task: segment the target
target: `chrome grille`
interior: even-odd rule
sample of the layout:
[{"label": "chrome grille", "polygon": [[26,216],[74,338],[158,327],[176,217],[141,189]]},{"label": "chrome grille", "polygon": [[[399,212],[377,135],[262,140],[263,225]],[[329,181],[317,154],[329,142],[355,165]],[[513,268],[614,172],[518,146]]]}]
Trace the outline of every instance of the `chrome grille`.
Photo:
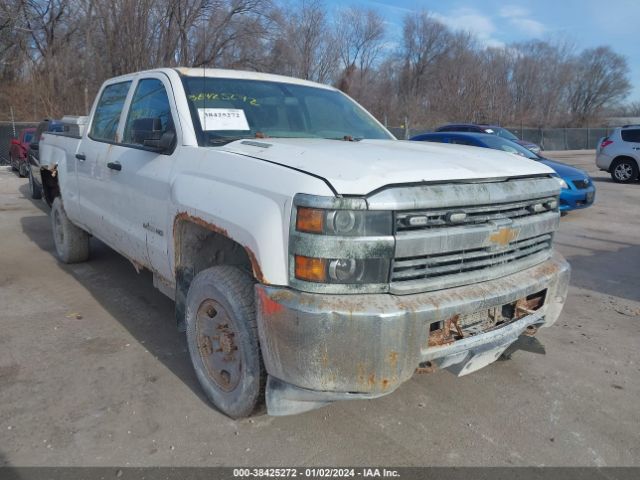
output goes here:
[{"label": "chrome grille", "polygon": [[[547,212],[549,207],[542,211],[535,211],[535,205],[548,205],[552,202],[556,201],[556,197],[546,197],[525,201],[487,205],[442,209],[432,209],[425,211],[415,210],[417,211],[400,212],[396,213],[396,232],[456,225],[464,225],[485,223],[493,220],[512,219],[532,216]],[[463,213],[467,215],[463,221],[453,222],[448,219],[452,213]],[[424,219],[424,224],[416,226],[410,224],[411,218],[419,218]]]},{"label": "chrome grille", "polygon": [[369,198],[368,202],[371,209],[383,209],[395,204],[395,244],[389,291],[399,295],[438,290],[481,282],[509,275],[537,265],[551,257],[553,235],[559,224],[559,213],[558,209],[560,186],[556,179],[538,177],[511,179],[505,181],[438,184],[384,190]]},{"label": "chrome grille", "polygon": [[425,279],[434,279],[441,276],[457,274],[501,265],[516,261],[551,248],[552,240],[552,234],[545,234],[534,237],[509,243],[504,249],[497,251],[492,247],[478,248],[417,257],[396,259],[393,266],[392,275],[392,282]]}]

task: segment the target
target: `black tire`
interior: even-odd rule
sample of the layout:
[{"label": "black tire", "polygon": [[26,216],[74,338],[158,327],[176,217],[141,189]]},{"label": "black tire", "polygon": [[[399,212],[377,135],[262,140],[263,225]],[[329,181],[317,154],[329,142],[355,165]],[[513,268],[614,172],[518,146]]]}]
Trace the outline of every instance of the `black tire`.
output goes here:
[{"label": "black tire", "polygon": [[233,419],[250,416],[263,401],[266,376],[260,350],[256,321],[253,278],[247,273],[235,267],[227,266],[217,266],[201,271],[193,280],[187,293],[185,318],[187,342],[192,362],[198,379],[208,399],[221,411]]},{"label": "black tire", "polygon": [[33,174],[31,168],[29,167],[28,171],[29,187],[30,197],[37,200],[42,198],[42,190],[40,186],[36,184],[33,178]]},{"label": "black tire", "polygon": [[87,260],[89,256],[89,234],[75,225],[69,220],[63,207],[62,201],[60,197],[56,197],[52,205],[51,217],[52,231],[57,255],[62,262],[67,264],[83,262]]},{"label": "black tire", "polygon": [[615,160],[612,164],[610,170],[610,174],[613,181],[617,183],[633,183],[638,177],[639,172],[638,165],[635,160],[629,157],[624,157]]}]

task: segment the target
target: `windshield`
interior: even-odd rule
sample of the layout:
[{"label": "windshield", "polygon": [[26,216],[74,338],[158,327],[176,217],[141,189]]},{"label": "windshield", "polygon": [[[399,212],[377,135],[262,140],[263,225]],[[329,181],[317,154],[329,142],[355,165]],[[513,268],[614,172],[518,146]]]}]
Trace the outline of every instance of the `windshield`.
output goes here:
[{"label": "windshield", "polygon": [[495,134],[503,138],[514,141],[518,140],[518,137],[516,136],[508,130],[503,128],[497,127],[491,127]]},{"label": "windshield", "polygon": [[33,137],[33,133],[31,132],[25,132],[23,141],[26,145],[27,144],[31,143]]},{"label": "windshield", "polygon": [[481,140],[490,147],[489,148],[506,151],[507,152],[523,156],[529,159],[535,160],[539,160],[540,157],[528,149],[512,141],[492,135],[493,136],[486,136]]},{"label": "windshield", "polygon": [[200,145],[220,145],[239,138],[256,138],[272,137],[295,138],[359,139],[392,139],[389,133],[383,128],[362,108],[339,91],[292,84],[268,81],[184,76],[183,82]]}]

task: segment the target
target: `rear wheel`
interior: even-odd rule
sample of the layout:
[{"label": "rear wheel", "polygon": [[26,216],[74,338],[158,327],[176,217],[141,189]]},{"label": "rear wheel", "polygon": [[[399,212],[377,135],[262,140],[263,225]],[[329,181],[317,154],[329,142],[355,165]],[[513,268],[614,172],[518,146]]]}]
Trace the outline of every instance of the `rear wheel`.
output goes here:
[{"label": "rear wheel", "polygon": [[254,281],[250,275],[235,267],[219,266],[203,270],[193,279],[187,295],[185,316],[187,340],[191,358],[198,379],[209,400],[224,413],[234,419],[251,415],[262,401],[266,376],[260,352],[255,315],[254,292]]},{"label": "rear wheel", "polygon": [[29,168],[28,171],[29,187],[30,197],[33,199],[41,199],[42,197],[42,190],[40,186],[36,184],[33,178],[33,174],[31,168]]},{"label": "rear wheel", "polygon": [[619,183],[630,183],[634,181],[638,178],[638,166],[634,159],[625,157],[615,160],[610,170],[613,181]]},{"label": "rear wheel", "polygon": [[19,177],[27,177],[28,173],[27,171],[27,167],[26,163],[22,162],[24,163],[19,164],[19,169],[18,167],[19,173]]},{"label": "rear wheel", "polygon": [[53,201],[51,215],[52,229],[56,251],[59,258],[62,262],[67,264],[83,262],[87,260],[89,256],[89,234],[75,225],[69,220],[63,207],[62,201],[60,197],[56,197]]}]

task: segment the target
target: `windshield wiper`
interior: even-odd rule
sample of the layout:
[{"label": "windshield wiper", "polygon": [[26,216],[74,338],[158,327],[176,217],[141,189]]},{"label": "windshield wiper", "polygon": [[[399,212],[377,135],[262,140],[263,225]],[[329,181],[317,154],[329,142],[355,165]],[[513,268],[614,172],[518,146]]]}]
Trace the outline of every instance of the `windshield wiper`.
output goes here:
[{"label": "windshield wiper", "polygon": [[325,139],[333,140],[337,140],[353,142],[357,142],[362,140],[364,138],[360,137],[354,137],[350,135],[344,135],[342,138],[338,137],[325,137]]},{"label": "windshield wiper", "polygon": [[207,142],[211,145],[223,145],[239,140],[254,138],[256,138],[252,136],[238,136],[234,137],[223,137],[209,138]]}]

